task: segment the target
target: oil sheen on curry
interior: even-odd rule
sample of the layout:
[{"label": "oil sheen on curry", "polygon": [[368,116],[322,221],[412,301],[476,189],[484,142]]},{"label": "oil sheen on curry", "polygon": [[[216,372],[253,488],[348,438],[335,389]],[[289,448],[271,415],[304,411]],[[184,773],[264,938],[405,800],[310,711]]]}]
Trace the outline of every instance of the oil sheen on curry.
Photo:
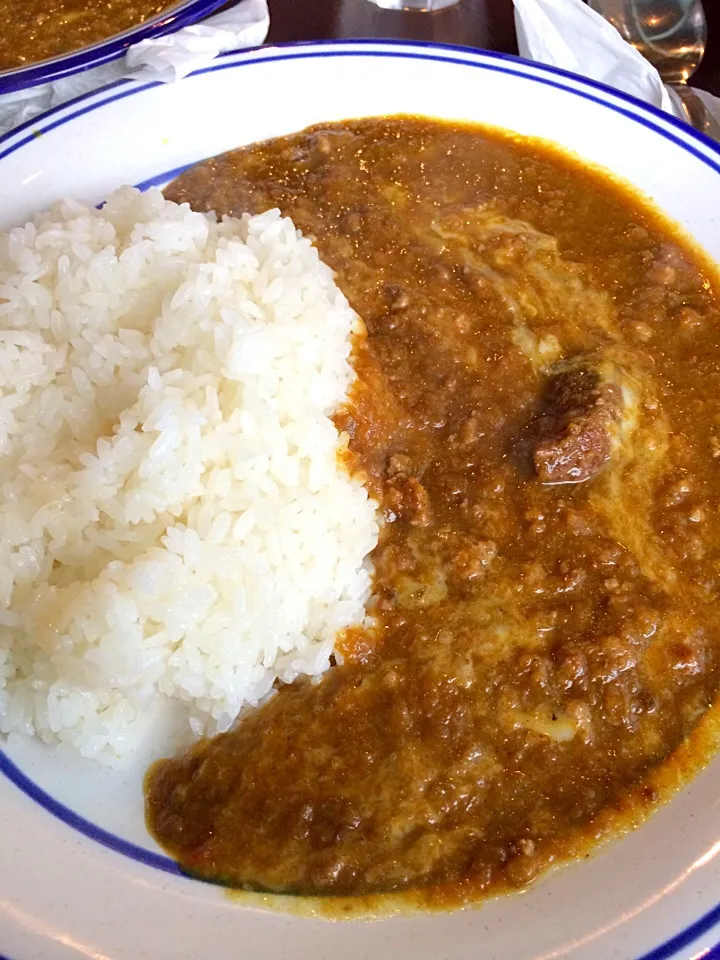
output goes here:
[{"label": "oil sheen on curry", "polygon": [[178,0],[89,0],[0,0],[0,16],[3,26],[0,36],[0,71],[15,69],[68,53],[101,41],[134,27],[176,5]]},{"label": "oil sheen on curry", "polygon": [[654,803],[658,776],[715,700],[720,678],[720,357],[717,304],[706,266],[659,215],[619,184],[542,144],[479,128],[405,117],[334,124],[238,150],[195,167],[170,186],[170,198],[232,215],[278,207],[312,238],[368,330],[354,351],[359,383],[336,423],[350,436],[350,468],[363,474],[385,517],[375,560],[374,627],[343,638],[341,661],[317,684],[302,681],[283,688],[229,732],[154,766],[147,778],[147,822],[163,846],[192,874],[245,888],[314,895],[460,891],[464,900],[528,882],[584,838],[590,842],[607,813]]}]

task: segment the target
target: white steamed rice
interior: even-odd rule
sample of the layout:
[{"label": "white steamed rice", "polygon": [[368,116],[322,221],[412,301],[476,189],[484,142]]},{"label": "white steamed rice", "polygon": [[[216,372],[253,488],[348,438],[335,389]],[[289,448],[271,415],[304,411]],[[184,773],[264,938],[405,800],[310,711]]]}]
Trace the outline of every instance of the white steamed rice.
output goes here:
[{"label": "white steamed rice", "polygon": [[0,729],[72,744],[83,755],[115,764],[137,747],[151,713],[166,697],[184,702],[195,732],[227,730],[243,706],[261,701],[276,681],[321,674],[327,667],[337,631],[362,621],[371,581],[366,558],[378,538],[374,507],[362,485],[337,465],[342,439],[329,418],[345,398],[353,375],[348,361],[351,335],[360,323],[312,246],[278,211],[222,222],[164,200],[161,192],[123,188],[99,210],[68,201],[0,238]]}]

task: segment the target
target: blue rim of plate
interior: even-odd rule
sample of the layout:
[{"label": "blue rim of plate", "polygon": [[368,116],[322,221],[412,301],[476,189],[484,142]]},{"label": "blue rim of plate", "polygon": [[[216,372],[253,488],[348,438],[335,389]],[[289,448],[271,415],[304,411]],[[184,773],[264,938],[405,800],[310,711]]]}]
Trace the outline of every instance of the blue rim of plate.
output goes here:
[{"label": "blue rim of plate", "polygon": [[[720,174],[720,145],[681,121],[634,97],[568,71],[532,62],[516,56],[460,46],[406,41],[360,40],[331,40],[312,43],[299,42],[221,54],[210,66],[191,73],[187,78],[253,64],[271,63],[280,60],[349,56],[393,57],[397,59],[421,59],[458,64],[517,76],[552,87],[598,104],[639,123],[688,152]],[[176,862],[165,856],[125,840],[82,817],[54,798],[28,777],[0,749],[0,772],[22,792],[53,816],[90,839],[135,861],[166,873],[185,876]],[[121,80],[95,91],[80,96],[14,129],[0,138],[0,161],[41,135],[112,102],[138,94],[162,84]],[[681,931],[641,956],[636,960],[669,960],[720,924],[720,907],[720,903]],[[180,167],[148,178],[137,185],[141,190],[164,184],[188,167]],[[698,960],[720,960],[719,942],[697,953]]]},{"label": "blue rim of plate", "polygon": [[39,84],[53,81],[109,62],[122,56],[130,45],[178,30],[208,16],[220,7],[227,0],[185,0],[166,11],[139,25],[89,46],[43,61],[0,73],[0,95],[28,88]]}]

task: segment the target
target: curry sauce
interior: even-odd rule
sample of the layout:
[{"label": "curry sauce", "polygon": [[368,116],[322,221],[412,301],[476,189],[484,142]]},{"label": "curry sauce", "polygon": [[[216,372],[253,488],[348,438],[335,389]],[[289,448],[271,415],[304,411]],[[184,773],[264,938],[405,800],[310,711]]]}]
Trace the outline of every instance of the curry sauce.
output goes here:
[{"label": "curry sauce", "polygon": [[177,4],[177,0],[80,0],[0,0],[0,16],[3,26],[0,36],[0,71],[15,69],[69,53],[109,38],[139,25]]},{"label": "curry sauce", "polygon": [[166,192],[172,199],[233,215],[277,207],[313,240],[368,330],[353,352],[358,381],[336,424],[349,435],[349,468],[363,475],[385,518],[374,561],[373,627],[342,637],[337,664],[317,685],[303,679],[283,688],[230,731],[154,766],[146,779],[148,824],[159,841],[192,874],[249,889],[319,895],[364,895],[416,889],[461,891],[464,898],[527,883],[629,801],[637,808],[657,800],[653,779],[706,713],[720,684],[720,354],[717,301],[707,267],[661,217],[624,186],[543,144],[483,128],[392,117],[330,125],[248,147],[206,162],[182,175]]}]

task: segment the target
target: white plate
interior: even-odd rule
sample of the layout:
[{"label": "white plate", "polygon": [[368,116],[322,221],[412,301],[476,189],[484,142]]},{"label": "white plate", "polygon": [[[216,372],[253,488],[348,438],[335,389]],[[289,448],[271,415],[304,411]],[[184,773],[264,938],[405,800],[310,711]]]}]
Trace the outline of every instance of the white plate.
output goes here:
[{"label": "white plate", "polygon": [[[405,917],[348,925],[268,913],[232,902],[221,889],[182,877],[144,832],[140,783],[145,760],[127,774],[110,773],[32,743],[8,746],[0,758],[0,951],[12,960],[120,960],[260,957],[269,960],[480,958],[484,960],[611,960],[707,957],[720,939],[720,761],[709,769],[638,831],[583,864],[567,866],[523,893],[458,913]],[[455,48],[363,42],[264,49],[225,56],[209,68],[176,85],[121,83],[67,105],[0,140],[0,227],[16,224],[61,195],[97,202],[120,183],[164,183],[177,168],[240,144],[294,131],[314,122],[402,112],[481,121],[548,138],[632,181],[691,232],[716,260],[720,259],[720,149],[681,124],[623,96],[569,75],[510,58]]]}]

